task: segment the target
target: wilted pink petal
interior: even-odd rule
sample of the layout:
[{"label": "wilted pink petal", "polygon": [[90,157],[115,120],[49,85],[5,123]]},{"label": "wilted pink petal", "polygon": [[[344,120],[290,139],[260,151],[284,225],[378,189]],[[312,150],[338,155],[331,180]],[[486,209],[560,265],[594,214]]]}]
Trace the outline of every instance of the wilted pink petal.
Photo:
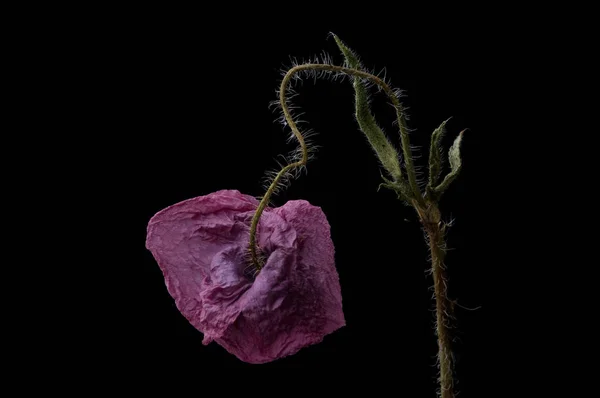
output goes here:
[{"label": "wilted pink petal", "polygon": [[153,254],[163,273],[168,290],[182,314],[203,334],[205,344],[215,341],[243,361],[254,363],[264,363],[295,353],[302,348],[322,341],[323,337],[345,325],[339,279],[334,263],[334,249],[327,220],[322,210],[303,200],[289,201],[282,207],[265,210],[261,217],[256,239],[268,258],[264,267],[254,280],[244,272],[249,263],[245,259],[248,247],[250,222],[258,204],[257,199],[234,190],[223,190],[181,202],[158,212],[149,222],[146,246]]}]

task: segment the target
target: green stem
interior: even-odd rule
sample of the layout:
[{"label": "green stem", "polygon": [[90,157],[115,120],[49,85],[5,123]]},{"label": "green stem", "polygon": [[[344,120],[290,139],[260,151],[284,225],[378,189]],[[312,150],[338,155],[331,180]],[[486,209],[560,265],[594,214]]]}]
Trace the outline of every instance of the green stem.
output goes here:
[{"label": "green stem", "polygon": [[256,236],[256,232],[260,216],[268,204],[268,200],[274,191],[279,181],[289,170],[302,165],[302,161],[289,164],[280,170],[269,187],[259,205],[252,219],[250,231],[250,250],[252,261],[255,266],[257,271],[260,271],[264,265],[261,258],[257,254]]},{"label": "green stem", "polygon": [[340,66],[324,64],[308,64],[293,66],[285,75],[280,85],[279,98],[281,107],[285,118],[300,146],[302,156],[300,161],[289,164],[280,171],[270,185],[258,206],[251,223],[249,249],[252,261],[258,273],[264,265],[258,254],[256,242],[256,232],[259,220],[281,178],[292,169],[306,165],[308,158],[308,150],[304,139],[290,113],[286,98],[287,88],[293,76],[297,73],[308,70],[324,70],[342,73],[356,77],[367,79],[380,87],[390,99],[396,110],[398,123],[400,128],[405,155],[406,169],[409,176],[409,182],[419,203],[424,202],[416,181],[414,168],[410,154],[409,140],[401,104],[394,92],[383,80],[376,76],[360,70]]}]

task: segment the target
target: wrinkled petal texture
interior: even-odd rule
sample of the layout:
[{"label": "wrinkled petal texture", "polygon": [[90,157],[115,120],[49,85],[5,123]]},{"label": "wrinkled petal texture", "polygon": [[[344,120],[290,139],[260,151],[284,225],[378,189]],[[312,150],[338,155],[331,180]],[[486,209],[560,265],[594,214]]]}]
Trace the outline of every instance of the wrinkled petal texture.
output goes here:
[{"label": "wrinkled petal texture", "polygon": [[250,223],[258,204],[257,199],[234,190],[222,190],[175,204],[157,213],[148,224],[146,246],[152,253],[163,273],[167,288],[179,310],[193,326],[204,334],[204,344],[215,341],[243,361],[251,363],[265,363],[293,354],[304,347],[321,342],[325,336],[345,325],[339,280],[334,261],[334,248],[330,234],[330,226],[322,210],[303,200],[290,201],[281,207],[264,209],[257,232],[257,242],[267,257],[266,264],[254,280],[246,271]]}]

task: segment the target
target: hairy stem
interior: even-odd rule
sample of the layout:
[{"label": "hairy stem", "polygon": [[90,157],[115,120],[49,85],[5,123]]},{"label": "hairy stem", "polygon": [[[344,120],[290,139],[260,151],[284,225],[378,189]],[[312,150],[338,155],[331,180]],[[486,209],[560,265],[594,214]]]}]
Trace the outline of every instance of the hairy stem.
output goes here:
[{"label": "hairy stem", "polygon": [[423,196],[418,186],[415,169],[414,167],[412,154],[405,115],[403,107],[395,95],[396,103],[394,103],[397,113],[397,118],[400,132],[402,147],[404,154],[405,168],[407,173],[410,186],[413,192],[413,195],[419,204],[424,205],[424,201]]},{"label": "hairy stem", "polygon": [[268,199],[272,194],[281,178],[290,170],[303,164],[301,161],[289,164],[280,170],[269,187],[259,205],[252,219],[250,231],[250,249],[251,257],[257,271],[260,271],[264,265],[257,252],[256,241],[256,232],[260,216],[268,204]]},{"label": "hairy stem", "polygon": [[450,322],[453,318],[452,309],[452,304],[448,298],[447,293],[447,280],[445,274],[444,260],[445,254],[444,228],[441,222],[430,222],[424,221],[424,225],[428,235],[432,261],[432,270],[434,285],[436,304],[436,330],[438,341],[438,354],[439,380],[441,392],[441,398],[454,398],[452,367],[452,360],[451,341],[449,329]]},{"label": "hairy stem", "polygon": [[324,70],[341,73],[368,80],[379,86],[390,99],[396,110],[398,124],[400,128],[403,147],[405,154],[406,170],[409,177],[409,182],[415,194],[416,200],[420,203],[424,202],[416,181],[416,176],[410,153],[410,148],[403,108],[393,90],[380,78],[369,73],[356,69],[333,65],[308,63],[291,68],[285,75],[280,85],[279,100],[285,118],[301,148],[302,157],[300,161],[289,164],[282,169],[270,185],[262,199],[252,220],[250,231],[249,249],[252,261],[258,273],[264,265],[258,254],[256,242],[256,232],[259,220],[270,199],[280,179],[290,170],[306,165],[308,158],[308,150],[305,141],[290,112],[287,102],[286,96],[288,85],[295,74],[308,70]]}]

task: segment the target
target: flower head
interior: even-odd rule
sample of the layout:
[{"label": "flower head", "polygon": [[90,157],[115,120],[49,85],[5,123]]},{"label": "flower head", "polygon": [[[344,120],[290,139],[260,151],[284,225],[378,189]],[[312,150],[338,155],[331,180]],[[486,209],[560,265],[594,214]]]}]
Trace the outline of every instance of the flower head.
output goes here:
[{"label": "flower head", "polygon": [[259,203],[255,198],[233,190],[222,190],[175,204],[157,213],[148,224],[146,246],[152,253],[163,273],[167,288],[179,310],[193,326],[204,334],[204,345],[214,341],[243,361],[251,363],[263,363],[296,353],[302,348],[320,342],[325,336],[345,325],[339,279],[334,262],[334,249],[327,220],[322,210],[303,200],[289,201],[279,208],[267,208],[261,217],[257,232],[257,242],[266,258],[265,265],[255,277],[245,272],[249,264],[247,258],[250,222]]}]

